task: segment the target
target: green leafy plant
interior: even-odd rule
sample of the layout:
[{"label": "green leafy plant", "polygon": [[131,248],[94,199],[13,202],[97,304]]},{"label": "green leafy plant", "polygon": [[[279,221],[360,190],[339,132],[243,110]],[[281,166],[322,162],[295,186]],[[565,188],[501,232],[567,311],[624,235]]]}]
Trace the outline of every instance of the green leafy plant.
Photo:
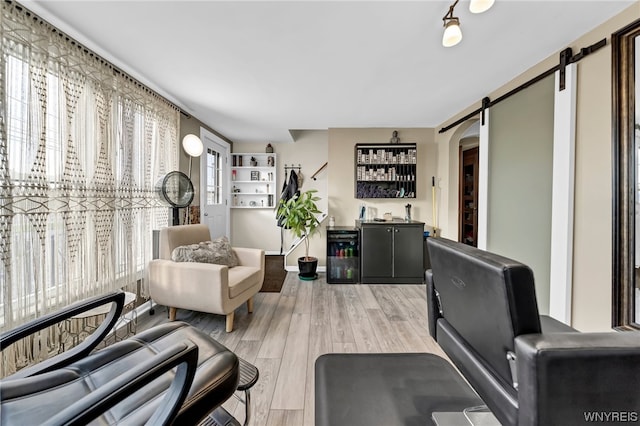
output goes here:
[{"label": "green leafy plant", "polygon": [[316,196],[317,190],[308,190],[285,201],[281,199],[278,205],[277,216],[284,229],[289,229],[297,238],[301,238],[306,235],[305,241],[305,260],[309,260],[309,240],[319,229],[320,224],[315,215],[321,213],[316,203],[320,198]]}]

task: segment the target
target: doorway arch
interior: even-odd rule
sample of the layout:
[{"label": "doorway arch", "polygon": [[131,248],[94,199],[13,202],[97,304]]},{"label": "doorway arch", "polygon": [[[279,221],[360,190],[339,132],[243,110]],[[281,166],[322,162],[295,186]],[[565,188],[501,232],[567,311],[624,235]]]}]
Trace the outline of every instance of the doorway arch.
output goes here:
[{"label": "doorway arch", "polygon": [[[447,178],[449,190],[445,192],[445,195],[442,200],[442,205],[439,209],[440,213],[440,217],[444,219],[441,227],[443,230],[442,236],[459,241],[458,223],[459,197],[458,189],[459,187],[459,153],[461,141],[476,132],[475,128],[479,128],[479,118],[472,118],[459,125],[453,132],[447,143],[447,155],[448,159],[447,166],[448,174]],[[442,212],[446,213],[443,216]]]}]

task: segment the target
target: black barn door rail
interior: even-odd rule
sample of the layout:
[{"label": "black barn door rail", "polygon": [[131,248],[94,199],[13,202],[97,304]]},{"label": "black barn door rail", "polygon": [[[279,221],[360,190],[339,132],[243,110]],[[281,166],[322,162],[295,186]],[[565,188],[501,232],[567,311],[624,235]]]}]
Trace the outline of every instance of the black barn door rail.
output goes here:
[{"label": "black barn door rail", "polygon": [[559,64],[531,79],[492,101],[487,97],[483,98],[481,107],[469,113],[463,117],[448,125],[440,129],[438,133],[443,133],[482,112],[482,123],[484,126],[484,110],[492,106],[529,87],[557,71],[560,71],[559,91],[565,90],[565,70],[567,65],[577,62],[594,52],[605,46],[607,42],[606,37],[598,42],[582,49],[574,56],[571,48],[567,48],[560,52],[560,57]]}]

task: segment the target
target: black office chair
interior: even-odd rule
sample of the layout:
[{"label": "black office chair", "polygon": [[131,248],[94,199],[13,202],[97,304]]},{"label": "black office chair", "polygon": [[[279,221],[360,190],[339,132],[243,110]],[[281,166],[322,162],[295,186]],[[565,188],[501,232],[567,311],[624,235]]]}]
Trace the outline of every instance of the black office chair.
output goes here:
[{"label": "black office chair", "polygon": [[[86,424],[197,424],[215,410],[227,414],[220,405],[233,395],[238,386],[240,375],[239,357],[209,336],[184,322],[172,322],[156,326],[132,337],[92,353],[95,348],[115,325],[123,309],[124,293],[119,292],[89,299],[35,320],[0,335],[0,347],[3,351],[11,344],[27,336],[84,312],[108,303],[112,304],[110,312],[97,330],[78,346],[0,380],[0,425],[37,425]],[[227,424],[239,424],[234,418],[227,418]],[[252,381],[257,380],[257,369]]]}]

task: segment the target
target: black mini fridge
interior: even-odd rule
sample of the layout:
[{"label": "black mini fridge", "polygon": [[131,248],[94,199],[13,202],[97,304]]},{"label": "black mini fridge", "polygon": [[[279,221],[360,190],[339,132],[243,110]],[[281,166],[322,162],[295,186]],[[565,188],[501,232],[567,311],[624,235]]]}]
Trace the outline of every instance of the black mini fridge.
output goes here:
[{"label": "black mini fridge", "polygon": [[360,251],[359,244],[359,229],[352,227],[329,227],[326,232],[327,238],[327,272],[326,270],[327,283],[334,284],[355,284],[359,282]]}]

